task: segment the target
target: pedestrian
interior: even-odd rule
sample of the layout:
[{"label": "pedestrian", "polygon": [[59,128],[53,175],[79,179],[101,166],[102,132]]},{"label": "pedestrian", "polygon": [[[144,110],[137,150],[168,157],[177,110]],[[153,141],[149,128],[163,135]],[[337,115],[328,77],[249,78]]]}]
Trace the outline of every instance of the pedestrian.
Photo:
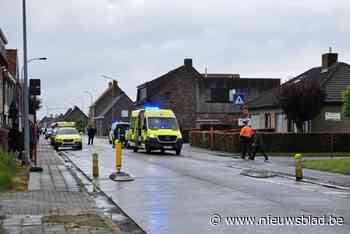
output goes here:
[{"label": "pedestrian", "polygon": [[89,126],[88,131],[88,145],[91,145],[89,144],[93,145],[94,137],[96,133],[96,129],[92,126]]},{"label": "pedestrian", "polygon": [[16,152],[17,150],[17,142],[19,141],[19,137],[20,133],[18,129],[18,126],[15,122],[11,128],[8,133],[8,142],[9,152]]},{"label": "pedestrian", "polygon": [[249,159],[254,160],[257,152],[259,152],[264,156],[265,160],[265,162],[268,162],[268,156],[265,152],[265,145],[263,143],[263,138],[261,134],[260,133],[256,133],[253,137],[253,141],[252,145],[251,156],[250,155]]},{"label": "pedestrian", "polygon": [[246,153],[251,154],[251,152],[250,147],[252,142],[251,141],[253,134],[254,133],[252,128],[248,125],[248,121],[244,121],[244,126],[241,130],[240,133],[240,139],[241,157],[243,159],[245,159]]}]

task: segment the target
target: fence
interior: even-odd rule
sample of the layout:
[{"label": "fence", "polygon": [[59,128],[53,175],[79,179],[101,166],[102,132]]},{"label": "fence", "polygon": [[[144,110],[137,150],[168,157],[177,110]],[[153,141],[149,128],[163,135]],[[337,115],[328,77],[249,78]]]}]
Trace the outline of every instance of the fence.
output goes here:
[{"label": "fence", "polygon": [[[279,133],[265,132],[261,133],[262,140],[267,152],[279,152],[283,153],[292,152],[350,152],[350,133]],[[234,131],[233,132],[217,131],[191,131],[189,139],[191,145],[197,147],[208,148],[213,150],[231,152],[235,153],[240,152],[239,133]]]}]

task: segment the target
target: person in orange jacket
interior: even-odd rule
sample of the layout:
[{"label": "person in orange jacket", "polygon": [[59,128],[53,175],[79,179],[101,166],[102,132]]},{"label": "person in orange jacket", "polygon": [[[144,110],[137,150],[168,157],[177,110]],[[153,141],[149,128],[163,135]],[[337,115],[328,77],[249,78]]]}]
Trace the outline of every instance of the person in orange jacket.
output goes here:
[{"label": "person in orange jacket", "polygon": [[250,148],[252,141],[252,137],[254,134],[254,132],[252,128],[248,125],[248,121],[244,121],[244,127],[241,129],[240,134],[240,139],[241,157],[243,159],[245,159],[246,153],[251,154],[250,149]]}]

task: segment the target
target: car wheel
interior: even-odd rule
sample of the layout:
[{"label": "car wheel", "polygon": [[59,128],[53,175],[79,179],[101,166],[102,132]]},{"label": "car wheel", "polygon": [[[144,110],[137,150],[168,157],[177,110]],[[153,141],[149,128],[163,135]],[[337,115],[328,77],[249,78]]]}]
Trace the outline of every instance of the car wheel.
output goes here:
[{"label": "car wheel", "polygon": [[134,146],[136,147],[133,147],[133,152],[136,152],[134,153],[138,152],[138,147]]},{"label": "car wheel", "polygon": [[54,150],[59,151],[59,147],[58,146],[54,146]]},{"label": "car wheel", "polygon": [[165,154],[165,149],[161,149],[161,153],[164,154]]}]

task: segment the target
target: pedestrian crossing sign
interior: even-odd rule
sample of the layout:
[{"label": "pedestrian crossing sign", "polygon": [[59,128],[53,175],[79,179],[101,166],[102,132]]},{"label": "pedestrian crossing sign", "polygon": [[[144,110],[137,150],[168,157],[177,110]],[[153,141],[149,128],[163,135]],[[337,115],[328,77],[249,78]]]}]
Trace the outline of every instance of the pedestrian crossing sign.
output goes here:
[{"label": "pedestrian crossing sign", "polygon": [[244,105],[245,101],[245,98],[243,94],[235,94],[234,97],[234,104],[239,105]]}]

